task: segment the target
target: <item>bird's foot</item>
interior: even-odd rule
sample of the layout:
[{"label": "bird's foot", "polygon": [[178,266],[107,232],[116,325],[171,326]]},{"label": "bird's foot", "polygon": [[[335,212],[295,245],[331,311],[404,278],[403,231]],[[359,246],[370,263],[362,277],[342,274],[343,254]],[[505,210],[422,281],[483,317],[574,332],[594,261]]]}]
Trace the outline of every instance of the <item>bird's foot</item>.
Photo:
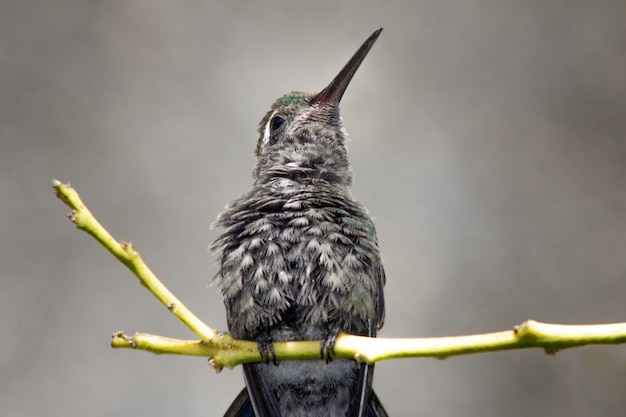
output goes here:
[{"label": "bird's foot", "polygon": [[267,335],[257,338],[257,346],[262,358],[266,363],[270,363],[270,361],[276,366],[278,366],[278,361],[277,361],[271,337]]},{"label": "bird's foot", "polygon": [[337,337],[339,333],[339,329],[335,329],[328,332],[322,337],[320,345],[320,355],[323,360],[324,358],[327,364],[332,361],[335,354],[334,348]]}]

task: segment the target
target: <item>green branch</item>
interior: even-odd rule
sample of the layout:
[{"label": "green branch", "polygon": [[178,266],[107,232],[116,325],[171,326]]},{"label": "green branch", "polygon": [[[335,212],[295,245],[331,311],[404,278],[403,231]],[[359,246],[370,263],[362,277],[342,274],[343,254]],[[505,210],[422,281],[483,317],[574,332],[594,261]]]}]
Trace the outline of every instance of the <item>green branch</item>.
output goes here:
[{"label": "green branch", "polygon": [[[626,342],[626,323],[594,325],[568,325],[550,324],[529,320],[511,330],[492,333],[449,337],[398,339],[370,338],[341,333],[338,337],[335,346],[335,357],[373,363],[387,359],[417,357],[433,357],[441,359],[451,356],[516,349],[540,348],[550,355],[563,349],[593,344],[620,344]],[[148,351],[159,354],[174,354],[210,357],[210,362],[216,370],[241,364],[262,361],[256,342],[233,339],[230,335],[218,332],[206,325],[166,288],[145,264],[130,242],[117,242],[95,218],[81,200],[77,192],[68,184],[53,180],[52,185],[58,197],[73,210],[67,216],[80,229],[90,234],[134,273],[142,284],[178,318],[198,336],[201,340],[182,340],[141,333],[128,336],[122,332],[114,333],[111,346],[115,348],[130,348]],[[277,342],[273,344],[277,360],[306,359],[320,359],[320,341],[295,341],[291,342]]]},{"label": "green branch", "polygon": [[129,269],[149,291],[204,342],[209,342],[215,338],[216,331],[210,328],[196,316],[165,287],[143,261],[131,242],[118,242],[96,219],[82,201],[77,191],[68,184],[63,184],[57,180],[53,180],[52,185],[56,192],[57,197],[73,210],[67,216],[77,227],[91,235]]}]

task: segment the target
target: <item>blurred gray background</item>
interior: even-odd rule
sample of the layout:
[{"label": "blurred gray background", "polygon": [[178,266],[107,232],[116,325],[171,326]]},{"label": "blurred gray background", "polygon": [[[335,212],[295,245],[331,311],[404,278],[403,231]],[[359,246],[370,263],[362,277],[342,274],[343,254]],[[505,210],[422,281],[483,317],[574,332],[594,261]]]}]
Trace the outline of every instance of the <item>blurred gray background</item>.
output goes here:
[{"label": "blurred gray background", "polygon": [[[559,323],[604,323],[626,321],[626,5],[623,1],[322,1],[316,2],[18,1],[0,1],[0,406],[3,416],[220,416],[243,385],[239,368],[216,375],[202,358],[173,357],[109,348],[110,334],[119,329],[187,338],[194,336],[138,284],[135,278],[100,246],[63,217],[68,210],[54,196],[48,182],[54,177],[73,184],[102,223],[119,239],[131,239],[156,273],[191,309],[217,329],[225,329],[223,308],[216,288],[206,288],[215,270],[205,248],[218,235],[209,226],[224,205],[250,187],[257,123],[275,98],[293,89],[317,91],[329,82],[360,44],[379,25],[386,28],[348,90],[342,104],[355,176],[354,194],[375,216],[387,272],[387,322],[381,336],[394,337],[455,335],[508,329],[528,318]],[[391,416],[623,416],[626,411],[626,348],[617,346],[574,349],[550,357],[536,350],[466,356],[440,361],[429,359],[396,360],[377,364],[376,388]]]}]

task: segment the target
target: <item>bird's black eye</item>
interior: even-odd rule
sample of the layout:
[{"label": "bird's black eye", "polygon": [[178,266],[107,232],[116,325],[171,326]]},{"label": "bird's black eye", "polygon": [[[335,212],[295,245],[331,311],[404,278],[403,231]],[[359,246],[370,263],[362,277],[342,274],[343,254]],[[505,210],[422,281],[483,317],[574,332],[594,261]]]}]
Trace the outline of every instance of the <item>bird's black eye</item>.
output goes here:
[{"label": "bird's black eye", "polygon": [[285,119],[282,116],[276,115],[271,119],[270,124],[270,131],[273,132],[277,130],[285,123]]}]

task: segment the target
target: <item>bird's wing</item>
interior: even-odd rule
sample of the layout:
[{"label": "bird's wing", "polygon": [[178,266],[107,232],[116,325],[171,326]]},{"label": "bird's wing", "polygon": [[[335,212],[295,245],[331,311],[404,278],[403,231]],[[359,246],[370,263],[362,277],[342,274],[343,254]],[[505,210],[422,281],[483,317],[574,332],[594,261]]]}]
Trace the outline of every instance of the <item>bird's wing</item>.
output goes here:
[{"label": "bird's wing", "polygon": [[384,288],[386,281],[386,276],[383,265],[379,264],[378,268],[377,275],[375,282],[377,283],[377,291],[375,295],[376,311],[376,321],[373,335],[370,336],[375,337],[376,334],[376,330],[380,329],[384,325],[385,313]]},{"label": "bird's wing", "polygon": [[356,389],[354,392],[354,400],[351,407],[348,411],[347,417],[362,417],[366,416],[366,410],[369,397],[372,391],[371,388],[374,366],[363,363],[360,367],[359,370]]},{"label": "bird's wing", "polygon": [[[356,388],[354,392],[354,400],[352,405],[347,414],[348,417],[378,417],[378,414],[371,414],[380,408],[385,413],[380,415],[380,417],[386,417],[387,415],[372,389],[372,385],[374,368],[374,364],[370,364],[362,363],[359,369]],[[368,327],[368,337],[375,337],[381,320],[377,317],[376,321],[370,319]],[[380,298],[376,301],[381,310],[376,313],[384,315],[384,305],[382,301],[382,284],[380,287]],[[373,408],[370,403],[373,396],[380,407]],[[381,266],[379,270],[379,279],[384,280],[384,271]]]},{"label": "bird's wing", "polygon": [[253,408],[249,398],[247,388],[244,388],[235,399],[226,412],[224,417],[255,417]]},{"label": "bird's wing", "polygon": [[367,405],[365,417],[388,417],[388,415],[374,391],[372,391],[369,398]]},{"label": "bird's wing", "polygon": [[262,380],[257,369],[260,364],[244,364],[243,367],[249,399],[255,412],[256,417],[276,417],[281,415],[277,399],[274,393],[268,389],[267,385]]},{"label": "bird's wing", "polygon": [[[351,417],[386,417],[387,414],[377,397],[372,390],[372,385],[374,368],[374,364],[368,364],[362,363],[359,369],[356,388],[354,392],[354,401],[347,415]],[[374,281],[378,284],[374,300],[375,306],[375,318],[369,321],[367,337],[376,337],[377,330],[381,328],[384,322],[385,310],[383,288],[386,282],[385,272],[381,263],[375,271]],[[383,414],[376,414],[381,411]],[[371,404],[373,399],[375,404]],[[372,406],[377,404],[377,407]]]}]

